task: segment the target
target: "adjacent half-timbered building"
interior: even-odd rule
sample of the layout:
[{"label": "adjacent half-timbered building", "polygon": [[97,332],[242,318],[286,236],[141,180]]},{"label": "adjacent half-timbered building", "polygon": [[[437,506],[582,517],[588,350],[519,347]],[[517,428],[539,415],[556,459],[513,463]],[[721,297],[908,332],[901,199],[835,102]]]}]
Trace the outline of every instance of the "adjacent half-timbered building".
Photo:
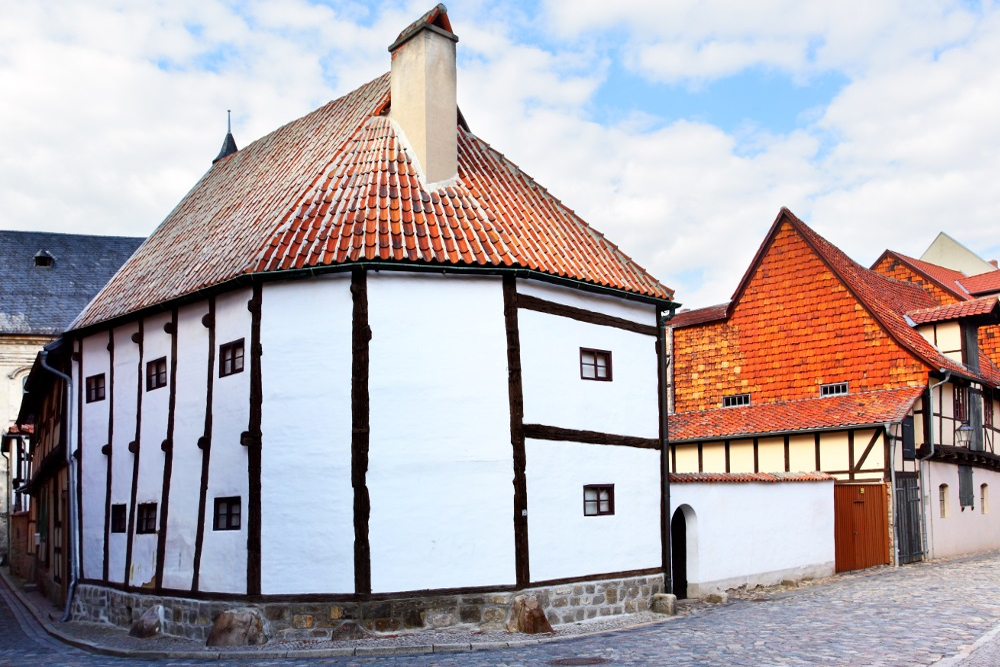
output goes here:
[{"label": "adjacent half-timbered building", "polygon": [[[393,71],[238,150],[230,139],[212,167],[77,320],[67,335],[80,416],[69,415],[69,443],[80,453],[82,558],[76,616],[129,623],[122,606],[140,608],[150,596],[176,607],[236,600],[263,605],[276,628],[320,633],[335,619],[353,618],[377,629],[469,622],[503,622],[504,595],[544,587],[554,623],[641,609],[661,588],[669,560],[658,368],[659,314],[674,309],[671,292],[505,157],[472,133],[456,107],[455,41],[445,9],[440,5],[402,33],[391,49]],[[184,627],[177,613],[165,630],[195,635],[207,629]]]},{"label": "adjacent half-timbered building", "polygon": [[1000,520],[989,511],[988,492],[1000,482],[1000,456],[991,448],[998,405],[990,398],[1000,382],[1000,371],[979,346],[979,330],[997,326],[1000,308],[995,295],[943,305],[920,286],[861,267],[783,208],[729,303],[679,314],[671,323],[671,466],[680,473],[746,474],[820,472],[834,477],[836,568],[845,570],[892,562],[1000,547]]}]

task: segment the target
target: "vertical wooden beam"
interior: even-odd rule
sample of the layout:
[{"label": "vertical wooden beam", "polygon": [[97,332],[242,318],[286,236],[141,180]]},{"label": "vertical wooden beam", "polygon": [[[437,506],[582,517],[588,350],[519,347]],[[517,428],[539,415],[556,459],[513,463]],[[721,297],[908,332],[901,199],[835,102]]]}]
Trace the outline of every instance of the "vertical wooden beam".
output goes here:
[{"label": "vertical wooden beam", "polygon": [[209,479],[211,443],[213,424],[213,395],[215,371],[215,296],[208,299],[208,312],[202,319],[202,323],[208,330],[208,352],[206,402],[203,436],[197,441],[202,453],[202,461],[199,491],[198,519],[197,520],[191,591],[198,592],[200,582],[200,569],[204,540],[208,483]]},{"label": "vertical wooden beam", "polygon": [[252,298],[248,306],[251,313],[250,386],[250,400],[248,430],[251,437],[247,443],[248,453],[248,509],[247,560],[247,594],[253,596],[261,594],[261,553],[262,507],[261,498],[262,454],[262,372],[261,367],[262,347],[261,340],[262,284],[256,281],[253,286]]},{"label": "vertical wooden beam", "polygon": [[728,439],[724,441],[725,467],[725,472],[730,474],[730,442]]},{"label": "vertical wooden beam", "polygon": [[849,464],[848,468],[850,480],[854,480],[857,463],[855,459],[855,452],[854,441],[855,431],[852,429],[848,431],[848,458]]},{"label": "vertical wooden beam", "polygon": [[819,431],[814,434],[815,458],[815,468],[817,472],[822,471],[821,464],[821,435]]},{"label": "vertical wooden beam", "polygon": [[529,547],[528,538],[528,510],[526,476],[526,450],[523,426],[523,395],[516,282],[514,277],[504,275],[503,282],[504,315],[507,345],[508,388],[511,438],[514,475],[513,480],[514,492],[513,496],[515,555],[515,577],[517,589],[528,586],[530,579]]},{"label": "vertical wooden beam", "polygon": [[109,583],[109,550],[110,528],[110,516],[111,512],[113,460],[114,452],[112,447],[114,431],[114,397],[115,379],[114,372],[115,368],[114,351],[114,328],[108,330],[108,338],[107,349],[109,353],[109,368],[108,379],[106,383],[106,397],[109,402],[108,429],[106,448],[101,448],[106,454],[106,490],[104,518],[103,557],[102,579],[104,583]]},{"label": "vertical wooden beam", "polygon": [[141,318],[138,322],[138,332],[133,337],[133,341],[138,345],[137,386],[136,421],[134,439],[129,448],[133,458],[133,465],[129,511],[128,527],[124,577],[124,590],[130,590],[130,578],[135,530],[135,518],[139,469],[141,422],[144,389],[143,382],[144,377],[143,368],[143,347],[144,323]]},{"label": "vertical wooden beam", "polygon": [[[666,316],[657,309],[656,316],[657,326],[656,359],[658,373],[658,405],[660,448],[660,474],[661,488],[660,499],[661,567],[664,578],[664,591],[673,591],[673,550],[671,525],[672,517],[669,458],[668,453],[674,453],[673,468],[676,472],[676,449],[670,447],[669,436],[669,401],[667,393],[667,366],[669,362],[667,344]],[[702,468],[702,443],[698,442],[699,472]]]},{"label": "vertical wooden beam", "polygon": [[164,465],[160,500],[159,529],[157,537],[157,544],[155,578],[155,590],[159,592],[162,588],[168,522],[170,487],[172,471],[174,426],[176,399],[176,387],[178,340],[178,310],[174,307],[168,332],[171,336],[171,356],[169,376],[169,392],[166,437],[161,446],[164,454]]},{"label": "vertical wooden beam", "polygon": [[759,467],[759,440],[755,437],[753,441],[754,472],[756,473],[760,472]]},{"label": "vertical wooden beam", "polygon": [[703,443],[699,442],[697,443],[698,463],[698,473],[704,473],[703,454]]},{"label": "vertical wooden beam", "polygon": [[790,472],[790,435],[785,435],[783,440],[784,452],[784,472]]},{"label": "vertical wooden beam", "polygon": [[370,394],[369,387],[370,365],[370,343],[372,336],[369,319],[366,269],[355,269],[352,273],[351,287],[352,303],[352,384],[351,388],[352,422],[351,456],[354,520],[354,568],[355,594],[362,596],[371,595],[371,560],[369,534],[371,508],[367,479],[370,445]]}]

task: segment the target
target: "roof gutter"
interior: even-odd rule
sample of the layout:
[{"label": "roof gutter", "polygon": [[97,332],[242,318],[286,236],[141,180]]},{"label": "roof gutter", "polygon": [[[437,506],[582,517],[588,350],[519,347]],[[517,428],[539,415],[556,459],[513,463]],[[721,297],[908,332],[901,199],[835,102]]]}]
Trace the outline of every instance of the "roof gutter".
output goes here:
[{"label": "roof gutter", "polygon": [[[934,423],[934,405],[933,390],[943,384],[949,382],[953,372],[940,368],[940,372],[944,373],[944,379],[928,387],[929,405],[929,441],[928,454],[918,459],[918,470],[919,474],[922,527],[923,557],[927,559],[929,550],[928,535],[928,525],[929,521],[927,515],[925,477],[924,471],[925,467],[925,462],[933,456],[935,452]],[[927,477],[929,477],[929,463],[927,465]]]},{"label": "roof gutter", "polygon": [[50,373],[64,380],[66,396],[66,445],[65,452],[69,481],[68,514],[69,568],[70,578],[64,612],[60,620],[64,622],[69,620],[71,616],[71,607],[79,576],[78,570],[79,558],[78,521],[77,498],[77,478],[76,460],[73,454],[71,420],[74,413],[73,406],[72,377],[56,369],[48,364],[47,357],[49,351],[43,348],[39,355],[40,366]]}]

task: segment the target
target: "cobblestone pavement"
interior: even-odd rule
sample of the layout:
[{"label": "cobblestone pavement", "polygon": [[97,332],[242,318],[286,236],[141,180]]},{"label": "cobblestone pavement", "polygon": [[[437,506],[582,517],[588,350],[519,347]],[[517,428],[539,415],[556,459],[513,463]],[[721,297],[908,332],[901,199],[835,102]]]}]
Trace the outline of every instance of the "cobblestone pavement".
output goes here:
[{"label": "cobblestone pavement", "polygon": [[[200,661],[189,659],[143,660],[140,664],[180,667],[193,665],[311,667],[326,665],[356,665],[396,667],[465,667],[591,664],[638,666],[845,665],[967,667],[994,664],[1000,631],[1000,552],[979,556],[840,576],[803,588],[752,591],[719,605],[697,605],[685,616],[654,625],[515,648],[409,655]],[[0,667],[29,665],[41,667],[120,667],[138,663],[135,659],[100,656],[62,645],[46,635],[0,584]]]}]

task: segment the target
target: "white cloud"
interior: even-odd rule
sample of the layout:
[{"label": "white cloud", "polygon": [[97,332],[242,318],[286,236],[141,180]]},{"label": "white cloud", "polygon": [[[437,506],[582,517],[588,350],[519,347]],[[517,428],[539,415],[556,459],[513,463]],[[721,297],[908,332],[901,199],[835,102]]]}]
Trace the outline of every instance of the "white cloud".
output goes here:
[{"label": "white cloud", "polygon": [[[539,16],[483,1],[449,2],[451,21],[460,38],[459,102],[474,131],[524,169],[695,307],[727,300],[781,206],[785,205],[861,262],[870,262],[886,247],[917,255],[942,229],[975,250],[999,249],[1000,189],[993,186],[1000,169],[1000,21],[992,6],[976,16],[959,4],[922,1],[905,3],[697,2],[650,3],[642,1],[549,3]],[[423,2],[318,6],[302,0],[232,4],[219,0],[150,2],[126,9],[113,2],[14,3],[0,27],[0,198],[0,227],[143,235],[151,231],[207,168],[222,142],[226,108],[234,110],[234,133],[241,146],[389,69],[388,45],[400,30],[429,7]],[[804,80],[820,70],[837,69],[849,78],[836,98],[787,135],[742,128],[736,135],[704,122],[681,120],[667,124],[645,112],[628,112],[637,102],[623,99],[615,121],[598,123],[592,105],[618,58],[652,81],[681,81],[694,86],[750,68],[767,67]]]}]

